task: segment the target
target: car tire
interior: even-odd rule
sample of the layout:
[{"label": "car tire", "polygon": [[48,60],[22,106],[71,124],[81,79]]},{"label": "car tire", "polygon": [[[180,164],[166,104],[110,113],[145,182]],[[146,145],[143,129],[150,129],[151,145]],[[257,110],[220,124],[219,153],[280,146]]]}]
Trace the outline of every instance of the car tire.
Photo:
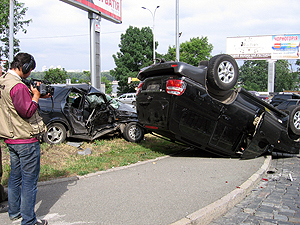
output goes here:
[{"label": "car tire", "polygon": [[44,143],[45,142],[49,144],[59,144],[64,142],[66,138],[66,129],[63,124],[57,123],[52,123],[54,124],[50,124],[47,128],[47,129],[46,133],[43,136]]},{"label": "car tire", "polygon": [[292,109],[289,110],[291,110],[289,116],[289,127],[292,132],[296,135],[300,135],[300,106],[296,106]]},{"label": "car tire", "polygon": [[213,57],[209,60],[208,70],[208,74],[207,79],[210,86],[216,90],[225,91],[227,91],[233,88],[236,84],[238,79],[239,73],[238,65],[237,64],[234,58],[229,55],[225,54],[221,54]]},{"label": "car tire", "polygon": [[130,122],[132,123],[127,124],[124,129],[123,134],[124,139],[130,142],[135,142],[137,143],[141,141],[144,137],[144,131],[142,127],[140,126],[135,122]]}]

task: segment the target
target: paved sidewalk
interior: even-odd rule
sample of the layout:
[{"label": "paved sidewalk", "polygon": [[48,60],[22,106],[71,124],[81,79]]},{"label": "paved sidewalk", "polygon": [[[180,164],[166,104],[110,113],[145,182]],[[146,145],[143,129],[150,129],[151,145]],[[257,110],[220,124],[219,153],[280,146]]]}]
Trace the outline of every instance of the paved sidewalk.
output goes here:
[{"label": "paved sidewalk", "polygon": [[[208,220],[212,221],[211,215],[207,214],[203,216],[201,209],[221,200],[223,206],[243,198],[245,193],[253,189],[252,184],[261,179],[260,175],[269,165],[269,158],[261,157],[249,160],[243,160],[217,157],[201,151],[191,149],[179,155],[151,160],[124,167],[88,175],[83,178],[47,183],[40,183],[37,197],[36,212],[38,217],[47,219],[51,225],[101,225],[165,225],[173,223],[188,224],[197,216],[201,217],[198,221]],[[13,223],[9,220],[6,212],[0,212],[0,224],[20,224],[20,221]],[[232,192],[231,198],[222,198]],[[254,173],[258,176],[253,177]]]},{"label": "paved sidewalk", "polygon": [[253,224],[257,225],[264,224],[281,224],[279,225],[288,224],[290,225],[295,224],[300,224],[300,155],[296,156],[277,154],[273,154],[271,166],[258,185],[251,193],[251,194],[238,204],[226,214],[213,222],[209,225],[220,225]]}]

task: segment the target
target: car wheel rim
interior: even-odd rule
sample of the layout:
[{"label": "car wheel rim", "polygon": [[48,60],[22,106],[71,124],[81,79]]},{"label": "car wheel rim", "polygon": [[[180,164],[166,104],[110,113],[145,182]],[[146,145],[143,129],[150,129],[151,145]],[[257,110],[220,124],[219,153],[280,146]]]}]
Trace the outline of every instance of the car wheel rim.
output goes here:
[{"label": "car wheel rim", "polygon": [[62,130],[57,127],[51,127],[53,128],[49,129],[47,136],[49,141],[53,143],[56,143],[60,141],[62,137],[63,132],[62,131]]},{"label": "car wheel rim", "polygon": [[294,125],[296,129],[300,129],[300,111],[298,111],[294,114],[293,121]]},{"label": "car wheel rim", "polygon": [[129,136],[133,139],[138,139],[140,136],[140,130],[136,127],[138,126],[132,125],[134,126],[131,126],[128,132]]},{"label": "car wheel rim", "polygon": [[231,83],[233,81],[234,77],[234,68],[233,64],[227,61],[224,61],[219,65],[218,70],[218,75],[220,80],[224,83]]}]

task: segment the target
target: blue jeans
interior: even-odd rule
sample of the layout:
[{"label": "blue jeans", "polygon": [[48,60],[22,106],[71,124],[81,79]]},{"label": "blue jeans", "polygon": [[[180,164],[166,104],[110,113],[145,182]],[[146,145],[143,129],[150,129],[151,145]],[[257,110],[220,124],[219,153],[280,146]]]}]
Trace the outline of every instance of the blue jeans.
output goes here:
[{"label": "blue jeans", "polygon": [[21,215],[23,219],[20,225],[31,225],[36,223],[37,221],[34,209],[35,207],[37,188],[37,184],[39,176],[40,168],[40,147],[39,142],[28,144],[7,144],[10,152],[11,164],[11,170],[8,185],[8,198],[9,208],[8,212],[11,219],[17,218]]}]

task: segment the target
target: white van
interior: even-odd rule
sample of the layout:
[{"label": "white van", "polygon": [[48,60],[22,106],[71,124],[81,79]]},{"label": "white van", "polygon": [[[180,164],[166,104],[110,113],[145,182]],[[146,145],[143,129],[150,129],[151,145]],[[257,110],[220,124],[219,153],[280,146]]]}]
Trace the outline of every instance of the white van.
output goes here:
[{"label": "white van", "polygon": [[123,94],[117,98],[119,101],[123,103],[135,105],[136,101],[136,93],[125,93],[127,94]]}]

